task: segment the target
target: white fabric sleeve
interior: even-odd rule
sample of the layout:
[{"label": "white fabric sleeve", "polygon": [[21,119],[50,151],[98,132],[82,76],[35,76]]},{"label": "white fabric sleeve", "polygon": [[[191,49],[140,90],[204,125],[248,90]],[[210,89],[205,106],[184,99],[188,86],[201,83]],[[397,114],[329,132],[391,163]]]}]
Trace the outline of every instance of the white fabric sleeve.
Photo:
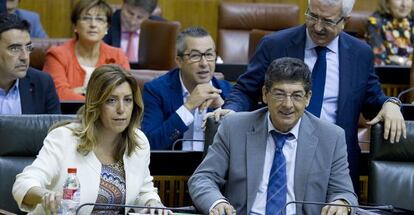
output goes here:
[{"label": "white fabric sleeve", "polygon": [[192,113],[183,105],[178,109],[177,109],[176,113],[177,113],[186,126],[189,126],[192,122],[193,124],[194,118],[194,117]]},{"label": "white fabric sleeve", "polygon": [[217,205],[220,203],[224,202],[229,204],[229,202],[224,199],[219,199],[215,201],[209,209],[209,213],[211,213],[212,209]]}]

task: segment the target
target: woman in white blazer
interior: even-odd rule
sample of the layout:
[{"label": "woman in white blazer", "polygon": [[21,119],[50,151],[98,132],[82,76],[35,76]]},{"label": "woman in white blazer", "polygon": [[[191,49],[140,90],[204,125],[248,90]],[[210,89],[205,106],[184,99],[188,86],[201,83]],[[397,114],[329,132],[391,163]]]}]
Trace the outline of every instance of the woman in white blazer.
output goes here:
[{"label": "woman in white blazer", "polygon": [[[43,146],[34,162],[23,170],[16,178],[13,188],[13,195],[21,209],[32,214],[56,214],[62,195],[63,184],[67,176],[67,169],[73,167],[77,168],[77,173],[80,183],[80,203],[110,203],[134,205],[157,207],[163,207],[149,171],[150,151],[148,140],[138,128],[142,119],[143,105],[140,92],[136,81],[129,72],[116,65],[105,65],[96,69],[92,74],[86,94],[85,104],[78,113],[78,120],[74,122],[68,122],[55,126],[45,138]],[[127,213],[121,208],[103,208],[89,206],[81,208],[80,214],[101,213]],[[169,213],[171,212],[159,209],[158,213]]]}]

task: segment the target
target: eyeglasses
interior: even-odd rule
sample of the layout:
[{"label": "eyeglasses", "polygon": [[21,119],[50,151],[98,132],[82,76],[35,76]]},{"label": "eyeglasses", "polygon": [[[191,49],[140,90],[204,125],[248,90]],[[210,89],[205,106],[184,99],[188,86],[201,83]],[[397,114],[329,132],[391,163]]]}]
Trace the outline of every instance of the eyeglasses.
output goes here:
[{"label": "eyeglasses", "polygon": [[30,54],[33,50],[34,49],[32,44],[29,44],[24,46],[20,45],[13,45],[7,48],[8,52],[12,55],[14,56],[18,56],[25,51]]},{"label": "eyeglasses", "polygon": [[283,102],[290,98],[292,102],[303,102],[305,99],[306,94],[302,93],[299,92],[290,94],[284,93],[279,92],[275,93],[270,92],[270,97],[279,102]]},{"label": "eyeglasses", "polygon": [[322,18],[311,12],[310,12],[309,8],[308,8],[305,13],[305,15],[308,21],[311,21],[313,23],[317,23],[319,20],[321,24],[325,26],[334,27],[339,24],[343,19],[344,21],[344,17],[342,17],[336,21],[331,19]]},{"label": "eyeglasses", "polygon": [[99,24],[106,24],[107,22],[107,18],[104,16],[95,16],[97,17],[89,16],[82,16],[81,18],[80,16],[80,21],[86,23],[90,24],[91,23],[94,21]]},{"label": "eyeglasses", "polygon": [[192,51],[189,53],[181,55],[184,56],[189,56],[189,60],[192,62],[197,62],[201,61],[202,57],[204,56],[207,61],[215,61],[216,59],[216,53],[213,51],[208,51],[204,53],[202,53],[198,51]]}]

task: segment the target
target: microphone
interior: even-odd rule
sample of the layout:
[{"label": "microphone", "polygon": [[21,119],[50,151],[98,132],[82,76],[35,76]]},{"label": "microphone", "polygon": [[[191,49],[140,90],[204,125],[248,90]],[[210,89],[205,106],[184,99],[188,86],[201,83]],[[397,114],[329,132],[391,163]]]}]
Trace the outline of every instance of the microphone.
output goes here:
[{"label": "microphone", "polygon": [[121,204],[101,203],[83,203],[85,204],[81,204],[77,209],[75,215],[78,215],[80,209],[86,206],[92,206],[111,207],[125,208],[144,209],[152,209],[159,210],[157,209],[165,210],[169,210],[183,213],[187,213],[194,214],[198,212],[194,206],[180,207],[175,208],[163,207],[158,207],[142,206]]},{"label": "microphone", "polygon": [[410,87],[412,88],[409,88],[400,92],[397,97],[400,101],[401,99],[400,98],[404,95],[410,92],[414,91],[414,87]]},{"label": "microphone", "polygon": [[175,151],[175,147],[177,144],[177,143],[185,141],[201,142],[203,142],[206,140],[196,139],[178,139],[174,141],[172,145],[172,151]]},{"label": "microphone", "polygon": [[283,209],[281,212],[282,215],[284,215],[284,211],[285,211],[288,205],[293,204],[311,205],[330,206],[340,206],[350,208],[356,208],[369,209],[386,210],[392,212],[394,211],[394,207],[391,205],[370,206],[354,205],[347,205],[331,203],[320,202],[306,201],[290,201],[284,205]]}]

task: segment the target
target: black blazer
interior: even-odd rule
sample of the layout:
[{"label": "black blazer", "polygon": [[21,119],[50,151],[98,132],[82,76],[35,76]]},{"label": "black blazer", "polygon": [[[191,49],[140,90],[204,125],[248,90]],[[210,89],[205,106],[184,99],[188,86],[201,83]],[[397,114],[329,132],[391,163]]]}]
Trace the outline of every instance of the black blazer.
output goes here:
[{"label": "black blazer", "polygon": [[0,13],[4,13],[7,12],[6,1],[7,0],[0,0]]},{"label": "black blazer", "polygon": [[25,77],[19,80],[19,90],[21,102],[22,114],[61,114],[60,105],[59,98],[58,98],[53,80],[50,75],[44,72],[37,70],[33,68],[29,68]]}]

